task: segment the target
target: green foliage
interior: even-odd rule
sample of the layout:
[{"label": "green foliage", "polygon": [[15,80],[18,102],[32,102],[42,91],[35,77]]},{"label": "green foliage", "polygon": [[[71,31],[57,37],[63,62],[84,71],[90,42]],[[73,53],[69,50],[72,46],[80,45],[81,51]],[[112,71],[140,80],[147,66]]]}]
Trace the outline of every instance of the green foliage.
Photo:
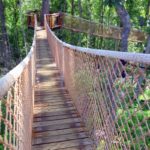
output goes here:
[{"label": "green foliage", "polygon": [[145,44],[144,43],[130,42],[128,44],[128,52],[132,52],[143,53],[144,48]]},{"label": "green foliage", "polygon": [[119,3],[123,2],[123,0],[105,0],[104,2],[105,4],[110,6],[111,7]]},{"label": "green foliage", "polygon": [[[88,19],[99,22],[102,22],[107,25],[114,25],[119,26],[120,24],[119,19],[116,13],[115,7],[109,7],[119,3],[121,3],[125,5],[130,15],[132,26],[147,31],[149,34],[149,28],[146,28],[145,20],[148,2],[145,0],[139,0],[135,1],[131,0],[103,0],[105,1],[99,0],[94,0],[96,1],[90,0],[87,4],[87,0],[81,0],[82,13],[82,17]],[[18,0],[5,0],[5,7],[6,21],[9,38],[11,46],[13,50],[15,61],[25,56],[26,51],[30,48],[28,45],[32,44],[30,40],[25,41],[23,33],[24,30],[26,38],[34,35],[30,34],[27,34],[27,27],[26,12],[33,10],[39,10],[40,12],[41,6],[41,0],[31,0],[33,1],[25,0],[24,1]],[[118,50],[120,46],[118,45],[119,41],[116,42],[115,40],[95,37],[87,36],[83,34],[72,34],[72,32],[66,31],[62,33],[67,35],[67,39],[61,39],[72,44],[81,46],[105,49]],[[50,11],[53,12],[63,11],[64,12],[71,13],[71,9],[72,9],[70,0],[62,0],[58,1],[56,0],[52,0],[50,7]],[[129,51],[134,52],[143,52],[144,46],[144,42],[143,44],[135,43],[129,43]],[[74,15],[79,16],[80,12],[78,0],[74,0]],[[141,26],[141,22],[145,22]],[[25,42],[26,42],[27,47],[25,47]],[[142,19],[144,21],[138,21]],[[68,35],[73,35],[71,37]]]},{"label": "green foliage", "polygon": [[[2,111],[1,114],[4,119],[6,116],[6,110],[5,101],[6,100],[2,99],[0,101],[0,106]],[[5,127],[5,125],[3,121],[1,121],[1,122],[0,126],[1,124],[0,128],[0,138],[4,139]],[[4,148],[4,147],[1,143],[0,145],[0,150],[3,150]]]},{"label": "green foliage", "polygon": [[[34,34],[28,30],[27,27],[26,12],[34,10],[40,11],[41,7],[41,0],[35,0],[31,1],[27,0],[23,1],[19,0],[5,0],[5,9],[7,29],[11,46],[13,51],[14,60],[16,61],[22,59],[25,55],[28,50],[31,43],[31,38]],[[121,3],[125,5],[130,15],[131,21],[133,26],[137,28],[145,30],[149,33],[149,29],[144,26],[146,26],[145,21],[147,5],[147,0],[137,0],[136,2],[132,0],[104,0],[106,1],[98,0],[94,0],[96,1],[90,0],[87,4],[86,0],[81,0],[82,13],[82,17],[88,19],[98,22],[102,22],[107,25],[112,25],[119,26],[120,22],[118,17],[116,13],[115,7],[109,7],[119,3]],[[114,39],[109,39],[87,35],[80,33],[73,33],[66,30],[57,33],[62,35],[62,39],[69,43],[76,45],[101,49],[119,50],[119,41],[115,41]],[[62,0],[58,1],[56,0],[51,1],[50,10],[52,12],[57,12],[61,11],[71,13],[71,9],[72,9],[70,0]],[[143,52],[144,46],[145,43],[129,43],[129,51],[134,52]],[[79,16],[80,12],[78,0],[74,0],[74,15]],[[140,26],[140,21],[142,17],[144,21],[144,25]],[[24,36],[23,31],[25,34]],[[25,35],[25,40],[24,38]]]},{"label": "green foliage", "polygon": [[[125,143],[131,143],[133,144],[130,144],[132,150],[133,149],[136,147],[137,150],[141,150],[141,149],[144,145],[143,146],[143,141],[142,137],[143,133],[147,133],[148,131],[147,125],[150,126],[150,121],[146,119],[148,118],[150,117],[150,111],[148,110],[138,110],[138,106],[137,108],[133,108],[128,110],[118,109],[117,112],[117,116],[119,117],[118,122],[119,123],[115,125],[119,128],[119,129],[122,134],[126,133],[127,135],[127,141],[125,137]],[[147,145],[149,145],[150,144],[149,139],[147,136],[145,139]],[[134,139],[138,139],[139,141],[138,143],[132,143],[132,141]],[[141,121],[142,123],[139,128],[139,124]],[[145,121],[143,121],[145,119],[147,120],[147,124]]]},{"label": "green foliage", "polygon": [[[147,29],[146,19],[147,7],[148,3],[147,0],[139,0],[135,1],[131,0],[103,0],[105,1],[99,0],[94,0],[96,1],[90,0],[87,4],[87,0],[82,0],[82,17],[86,19],[94,21],[103,23],[107,26],[112,25],[116,26],[120,26],[120,21],[115,9],[115,7],[109,7],[115,5],[118,3],[120,3],[125,6],[130,16],[130,20],[133,28],[135,28],[148,32]],[[64,30],[58,33],[63,34],[66,32],[67,36],[67,37],[62,36],[61,39],[67,42],[72,44],[86,47],[90,47],[99,49],[118,50],[120,49],[120,41],[118,40],[110,39],[99,37],[94,37],[90,35],[86,35],[81,33],[79,34],[74,32],[69,34],[69,31],[63,29]],[[65,1],[59,3],[55,0],[53,1],[52,2],[52,7],[51,5],[52,10],[55,9],[55,11],[61,10],[60,9],[60,5],[62,6],[61,7],[65,8],[64,12],[70,13],[71,11],[71,1],[66,0],[66,4]],[[138,52],[143,53],[143,52],[145,48],[146,42],[141,43],[135,42],[129,42],[128,49],[129,52]],[[76,0],[74,2],[74,15],[79,16],[78,1]],[[70,38],[69,35],[73,35]]]},{"label": "green foliage", "polygon": [[[118,88],[118,92],[121,94],[120,97],[123,95],[124,99],[124,101],[121,101],[121,99],[116,100],[119,107],[117,110],[117,115],[118,121],[116,125],[116,126],[121,134],[126,134],[127,138],[124,139],[126,144],[129,145],[130,145],[131,149],[135,149],[140,150],[144,148],[143,140],[142,137],[143,133],[147,133],[148,132],[148,128],[147,125],[150,126],[150,122],[148,118],[150,117],[150,111],[148,106],[150,105],[150,92],[149,88],[145,85],[144,87],[145,87],[142,93],[138,95],[138,97],[135,101],[134,98],[134,92],[137,86],[136,81],[133,80],[132,76],[127,78],[129,79],[127,81],[120,79],[122,78],[119,79],[114,83],[116,88]],[[131,71],[135,73],[136,75],[136,69],[134,70],[133,68],[128,68],[127,71],[129,75]],[[147,137],[145,137],[146,144],[149,145],[150,145],[149,138]],[[138,140],[138,143],[134,143],[131,141],[139,139]],[[126,89],[128,89],[128,94],[123,94],[124,93],[126,92]],[[119,89],[119,87],[121,84],[121,89]],[[140,125],[138,124],[143,123]]]},{"label": "green foliage", "polygon": [[[26,55],[30,48],[32,42],[33,32],[32,30],[28,30],[27,25],[27,18],[26,13],[30,10],[36,10],[34,9],[40,10],[40,8],[41,0],[35,1],[36,0],[31,1],[25,0],[26,1],[18,0],[6,0],[2,2],[4,3],[5,17],[6,23],[7,33],[9,40],[10,49],[11,49],[15,65],[23,59]],[[1,30],[0,33],[1,35]]]},{"label": "green foliage", "polygon": [[141,95],[139,95],[139,100],[150,100],[150,89],[145,89],[144,93]]},{"label": "green foliage", "polygon": [[150,27],[146,27],[148,28],[145,28],[145,30],[149,35],[150,33]]}]

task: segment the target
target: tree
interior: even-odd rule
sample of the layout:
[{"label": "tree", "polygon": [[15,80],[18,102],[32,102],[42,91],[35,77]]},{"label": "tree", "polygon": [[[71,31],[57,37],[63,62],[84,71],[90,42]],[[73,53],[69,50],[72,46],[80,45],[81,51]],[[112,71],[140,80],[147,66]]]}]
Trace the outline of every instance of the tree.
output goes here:
[{"label": "tree", "polygon": [[82,7],[81,0],[78,0],[78,4],[79,12],[79,16],[82,17]]},{"label": "tree", "polygon": [[5,12],[4,4],[2,0],[0,0],[0,24],[1,34],[0,38],[1,42],[0,49],[1,53],[0,51],[0,56],[1,60],[0,58],[0,63],[5,67],[9,69],[11,68],[11,61],[9,60],[12,60],[11,53],[8,40],[7,32],[6,28],[5,15],[4,10]]},{"label": "tree", "polygon": [[145,52],[145,53],[150,54],[150,36],[149,34],[147,41],[147,46]]},{"label": "tree", "polygon": [[[150,0],[148,2],[146,14],[146,18],[148,23],[147,22],[148,26],[150,23],[149,24],[150,19],[149,21],[150,17],[149,15],[150,11]],[[147,41],[147,46],[145,52],[145,53],[150,54],[150,33],[149,33]]]},{"label": "tree", "polygon": [[42,4],[41,17],[41,24],[43,27],[44,23],[44,14],[49,14],[50,2],[49,0],[42,0]]},{"label": "tree", "polygon": [[74,0],[71,0],[71,15],[74,15],[74,9],[75,5]]},{"label": "tree", "polygon": [[119,17],[121,24],[122,28],[121,39],[121,48],[120,50],[124,52],[128,51],[128,39],[130,32],[131,28],[130,17],[128,13],[123,4],[122,0],[105,0],[106,4],[108,4],[110,6],[114,6],[116,10],[117,14]]},{"label": "tree", "polygon": [[150,0],[148,0],[146,12],[146,19],[148,20],[150,16],[149,17],[150,9]]}]

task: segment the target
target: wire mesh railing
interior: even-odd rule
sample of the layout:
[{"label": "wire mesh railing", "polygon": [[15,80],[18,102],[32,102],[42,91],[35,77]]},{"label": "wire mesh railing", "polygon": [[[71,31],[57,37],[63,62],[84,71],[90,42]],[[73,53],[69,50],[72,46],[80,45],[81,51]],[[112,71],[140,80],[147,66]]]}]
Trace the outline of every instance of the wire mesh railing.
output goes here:
[{"label": "wire mesh railing", "polygon": [[31,150],[32,128],[33,107],[34,101],[34,92],[35,64],[35,60],[36,38],[36,28],[35,31],[33,43],[30,51],[24,60],[17,66],[4,76],[0,79],[0,149],[3,150],[9,150],[7,149],[14,150]]},{"label": "wire mesh railing", "polygon": [[57,65],[64,78],[65,84],[74,103],[83,121],[90,136],[94,142],[93,149],[102,150],[146,150],[150,149],[150,54],[145,54],[122,52],[99,50],[94,50],[70,45],[63,42],[56,37],[47,24],[45,18],[45,24],[49,45],[51,49]]}]

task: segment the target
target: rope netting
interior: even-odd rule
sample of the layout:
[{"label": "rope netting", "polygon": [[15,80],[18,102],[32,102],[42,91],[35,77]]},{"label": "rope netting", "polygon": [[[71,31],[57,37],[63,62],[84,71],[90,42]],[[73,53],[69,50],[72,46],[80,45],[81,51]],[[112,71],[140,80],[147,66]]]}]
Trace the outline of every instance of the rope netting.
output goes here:
[{"label": "rope netting", "polygon": [[74,103],[81,117],[85,124],[87,130],[94,143],[93,149],[104,150],[102,149],[113,150],[128,150],[126,149],[135,150],[146,150],[150,149],[150,54],[145,54],[122,52],[99,50],[94,50],[70,45],[63,42],[58,39],[50,29],[47,23],[45,23],[47,32],[48,40],[49,44],[58,67],[61,73],[64,78],[65,84]]},{"label": "rope netting", "polygon": [[34,89],[35,67],[35,54],[36,42],[36,38],[34,35],[34,38],[32,46],[30,51],[24,60],[17,66],[4,76],[0,79],[0,149],[9,150],[7,149],[16,150],[29,150],[31,149],[32,127],[33,107],[34,101]]}]

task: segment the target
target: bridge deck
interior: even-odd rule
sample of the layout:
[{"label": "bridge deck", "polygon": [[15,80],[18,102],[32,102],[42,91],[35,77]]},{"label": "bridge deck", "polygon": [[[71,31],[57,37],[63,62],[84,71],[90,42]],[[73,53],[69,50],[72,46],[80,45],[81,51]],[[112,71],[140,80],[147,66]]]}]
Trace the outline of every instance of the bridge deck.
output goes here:
[{"label": "bridge deck", "polygon": [[85,130],[84,125],[81,120],[65,88],[62,83],[60,75],[50,51],[48,46],[48,42],[46,38],[46,32],[43,30],[38,30],[37,33],[37,50],[36,55],[37,58],[36,63],[37,71],[36,78],[35,101],[34,112],[33,135],[33,140],[32,142],[33,150],[87,150],[91,150],[91,143],[92,143]]}]

